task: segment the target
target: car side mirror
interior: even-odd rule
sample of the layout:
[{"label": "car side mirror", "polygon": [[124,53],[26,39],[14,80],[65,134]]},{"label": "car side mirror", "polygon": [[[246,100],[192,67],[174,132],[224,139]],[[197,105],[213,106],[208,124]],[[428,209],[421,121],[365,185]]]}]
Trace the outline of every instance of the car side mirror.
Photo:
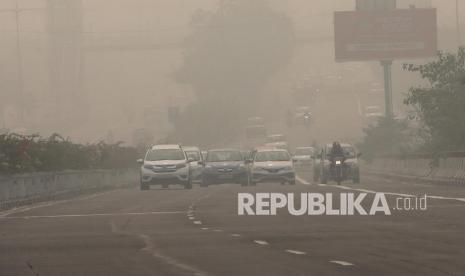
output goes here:
[{"label": "car side mirror", "polygon": [[136,162],[141,165],[145,162],[144,161],[143,159],[137,159],[137,161]]}]

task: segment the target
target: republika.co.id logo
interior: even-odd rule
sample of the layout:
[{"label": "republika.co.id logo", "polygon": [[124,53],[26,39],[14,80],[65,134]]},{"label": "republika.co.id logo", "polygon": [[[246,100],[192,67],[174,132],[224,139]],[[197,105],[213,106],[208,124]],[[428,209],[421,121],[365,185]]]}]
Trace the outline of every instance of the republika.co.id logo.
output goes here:
[{"label": "republika.co.id logo", "polygon": [[[246,215],[253,216],[267,216],[276,215],[279,210],[287,210],[290,215],[299,216],[307,215],[311,216],[324,215],[349,216],[354,215],[369,215],[371,216],[379,214],[388,216],[391,215],[391,209],[384,193],[375,193],[372,199],[367,199],[367,193],[361,193],[357,194],[351,193],[340,193],[338,202],[335,201],[332,193],[320,194],[322,193],[300,193],[300,201],[296,198],[294,193],[282,194],[284,193],[258,193],[254,194],[248,193],[238,193],[238,215],[242,216]],[[395,206],[392,210],[403,211],[419,210],[424,211],[427,209],[427,195],[420,198],[404,197],[400,197],[395,200]]]}]

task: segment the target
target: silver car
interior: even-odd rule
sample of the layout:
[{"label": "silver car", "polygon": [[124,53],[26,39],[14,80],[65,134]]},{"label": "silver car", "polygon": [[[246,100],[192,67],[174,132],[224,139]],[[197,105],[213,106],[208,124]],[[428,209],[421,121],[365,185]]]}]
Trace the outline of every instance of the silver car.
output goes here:
[{"label": "silver car", "polygon": [[255,185],[258,183],[279,183],[283,184],[288,183],[292,185],[296,184],[296,175],[293,162],[289,153],[287,150],[272,148],[267,149],[260,149],[255,152],[252,159],[246,161],[251,164],[250,169],[250,181],[251,185]]},{"label": "silver car", "polygon": [[148,150],[143,160],[141,159],[137,161],[141,164],[140,179],[140,186],[141,190],[148,190],[151,185],[160,185],[164,188],[166,188],[170,185],[175,184],[183,185],[186,189],[192,189],[192,179],[190,176],[190,164],[193,160],[188,158],[180,145],[157,145]]}]

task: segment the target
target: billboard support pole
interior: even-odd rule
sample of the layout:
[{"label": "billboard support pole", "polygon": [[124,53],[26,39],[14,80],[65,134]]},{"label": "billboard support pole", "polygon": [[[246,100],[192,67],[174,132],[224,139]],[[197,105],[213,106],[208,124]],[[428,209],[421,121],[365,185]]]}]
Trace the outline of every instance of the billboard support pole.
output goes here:
[{"label": "billboard support pole", "polygon": [[385,61],[381,61],[381,66],[383,67],[384,73],[384,80],[385,100],[385,114],[386,118],[393,118],[393,104],[392,83],[392,60],[383,60]]}]

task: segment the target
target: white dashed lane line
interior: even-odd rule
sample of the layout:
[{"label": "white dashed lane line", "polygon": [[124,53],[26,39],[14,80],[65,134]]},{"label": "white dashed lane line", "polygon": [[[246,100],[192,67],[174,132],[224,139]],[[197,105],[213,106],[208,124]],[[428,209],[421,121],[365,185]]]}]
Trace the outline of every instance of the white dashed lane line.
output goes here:
[{"label": "white dashed lane line", "polygon": [[219,229],[215,229],[212,231],[217,232],[223,232],[223,230]]},{"label": "white dashed lane line", "polygon": [[265,241],[261,240],[254,240],[254,243],[261,245],[269,245],[269,243]]},{"label": "white dashed lane line", "polygon": [[197,225],[201,225],[203,223],[200,221],[194,221],[193,223]]},{"label": "white dashed lane line", "polygon": [[304,252],[295,250],[286,250],[284,251],[291,254],[300,255],[305,255],[308,253]]},{"label": "white dashed lane line", "polygon": [[241,237],[241,235],[239,234],[231,234],[232,237]]},{"label": "white dashed lane line", "polygon": [[205,228],[201,228],[201,230],[205,230],[203,231],[208,230],[209,230],[209,228],[203,227]]},{"label": "white dashed lane line", "polygon": [[194,220],[196,218],[194,217],[189,217],[190,220]]},{"label": "white dashed lane line", "polygon": [[304,185],[313,185],[307,181],[303,179],[298,176],[296,176],[296,180],[303,184]]},{"label": "white dashed lane line", "polygon": [[344,261],[332,260],[334,261],[330,261],[330,263],[332,263],[344,266],[354,266],[354,264]]},{"label": "white dashed lane line", "polygon": [[1,221],[2,220],[11,219],[39,219],[46,218],[44,219],[59,218],[72,218],[89,217],[120,216],[136,216],[153,215],[176,214],[180,214],[184,212],[176,211],[162,211],[158,212],[154,211],[155,212],[143,212],[121,213],[105,213],[83,214],[72,214],[64,215],[66,214],[60,215],[49,215],[27,216],[0,216]]}]

